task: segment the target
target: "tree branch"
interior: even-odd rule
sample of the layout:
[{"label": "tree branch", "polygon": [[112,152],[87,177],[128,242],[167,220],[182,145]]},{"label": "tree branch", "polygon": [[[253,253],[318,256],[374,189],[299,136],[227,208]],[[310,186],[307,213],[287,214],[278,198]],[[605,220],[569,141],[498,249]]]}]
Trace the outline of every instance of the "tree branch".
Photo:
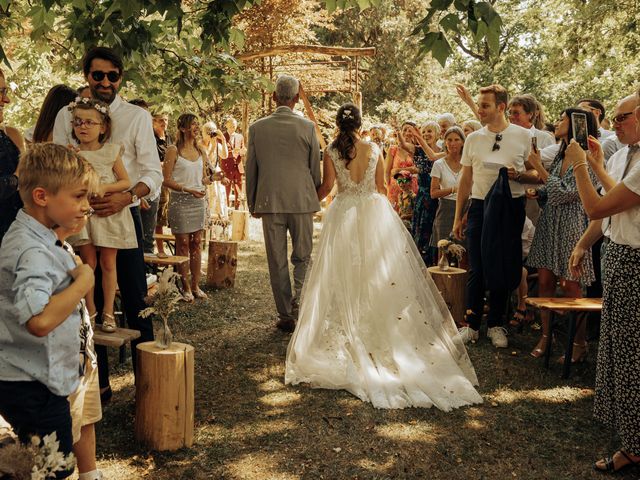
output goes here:
[{"label": "tree branch", "polygon": [[468,55],[469,55],[479,60],[486,60],[486,56],[483,55],[473,51],[468,47],[464,44],[460,36],[458,35],[457,35],[453,37],[454,42]]}]

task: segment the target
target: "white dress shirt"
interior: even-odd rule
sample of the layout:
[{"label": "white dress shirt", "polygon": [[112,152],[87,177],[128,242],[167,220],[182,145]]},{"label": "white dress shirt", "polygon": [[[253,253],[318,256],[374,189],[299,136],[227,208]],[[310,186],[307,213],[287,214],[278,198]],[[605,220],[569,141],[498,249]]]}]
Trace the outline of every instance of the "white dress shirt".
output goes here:
[{"label": "white dress shirt", "polygon": [[[110,105],[110,115],[112,122],[111,136],[108,141],[112,143],[120,144],[125,148],[122,157],[123,163],[131,181],[132,186],[140,182],[146,184],[150,191],[147,198],[153,199],[159,191],[163,181],[163,176],[152,125],[152,118],[148,111],[125,101],[118,94]],[[53,142],[62,145],[77,144],[72,135],[72,112],[65,106],[58,112],[53,129]],[[131,205],[136,206],[139,202]]]}]

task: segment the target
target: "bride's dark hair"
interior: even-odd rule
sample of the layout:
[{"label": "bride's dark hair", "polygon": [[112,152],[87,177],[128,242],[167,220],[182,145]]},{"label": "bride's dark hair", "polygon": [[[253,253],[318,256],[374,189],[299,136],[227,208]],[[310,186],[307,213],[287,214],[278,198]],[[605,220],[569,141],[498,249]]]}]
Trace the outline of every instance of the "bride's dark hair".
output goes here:
[{"label": "bride's dark hair", "polygon": [[336,124],[339,130],[338,134],[331,146],[337,150],[341,158],[344,159],[347,166],[356,155],[355,146],[357,139],[357,134],[362,124],[361,114],[359,109],[353,103],[348,103],[341,106],[338,110],[336,118]]}]

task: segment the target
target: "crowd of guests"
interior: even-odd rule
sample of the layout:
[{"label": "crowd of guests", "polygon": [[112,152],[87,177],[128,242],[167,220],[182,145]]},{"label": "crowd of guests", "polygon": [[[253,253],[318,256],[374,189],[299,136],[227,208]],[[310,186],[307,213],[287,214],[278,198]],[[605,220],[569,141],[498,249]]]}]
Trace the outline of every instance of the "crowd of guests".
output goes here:
[{"label": "crowd of guests", "polygon": [[[93,344],[94,327],[109,333],[116,331],[115,298],[118,287],[128,327],[140,331],[140,338],[132,342],[132,361],[135,366],[137,343],[154,340],[152,321],[139,315],[146,305],[148,267],[144,255],[168,256],[163,242],[153,237],[168,225],[176,239],[176,254],[190,257],[190,262],[181,269],[183,299],[188,302],[207,296],[200,288],[202,235],[213,219],[225,219],[230,202],[237,208],[242,199],[244,140],[234,119],[228,118],[225,134],[211,121],[202,127],[194,114],[181,114],[171,135],[169,117],[161,110],[153,111],[143,99],[125,101],[118,93],[124,73],[123,60],[111,49],[100,47],[89,50],[81,62],[87,85],[76,89],[57,84],[48,92],[33,127],[23,132],[9,126],[0,129],[0,237],[1,245],[0,314],[2,318],[0,342],[0,415],[11,425],[21,441],[29,442],[32,434],[43,436],[55,431],[62,454],[75,453],[80,480],[102,479],[95,460],[95,423],[101,419],[102,405],[111,398],[107,348]],[[0,69],[0,124],[4,124],[4,106],[10,102],[11,92]],[[72,469],[57,472],[57,478],[65,478],[72,473]]]},{"label": "crowd of guests", "polygon": [[[202,235],[212,215],[225,215],[230,202],[237,208],[242,197],[244,141],[233,118],[226,121],[226,134],[210,121],[201,126],[197,116],[186,112],[177,119],[174,137],[168,134],[169,116],[150,111],[144,101],[127,102],[118,94],[124,70],[122,61],[111,49],[98,47],[86,52],[82,70],[89,86],[75,90],[60,84],[49,91],[33,129],[23,133],[8,126],[0,130],[0,239],[0,327],[10,334],[0,336],[0,412],[24,442],[32,434],[57,433],[62,453],[76,452],[81,480],[102,478],[95,465],[95,424],[101,417],[100,404],[110,397],[109,369],[105,347],[92,346],[92,322],[107,332],[115,330],[114,299],[118,284],[128,325],[142,333],[131,345],[135,365],[136,343],[154,339],[151,321],[140,316],[147,290],[144,253],[165,256],[164,244],[153,239],[167,223],[176,237],[176,254],[191,257],[181,271],[185,301],[207,297],[199,287]],[[566,108],[550,129],[541,104],[529,93],[510,98],[504,87],[493,85],[480,89],[476,101],[462,84],[456,90],[475,118],[460,123],[448,112],[420,126],[410,120],[390,128],[376,125],[363,134],[383,150],[386,161],[384,175],[388,198],[408,228],[427,266],[438,262],[438,241],[449,238],[466,246],[469,275],[466,294],[466,322],[458,332],[463,342],[477,342],[486,309],[488,339],[499,349],[508,345],[505,317],[507,301],[515,290],[519,295],[511,325],[526,321],[527,273],[537,271],[539,296],[596,296],[601,290],[604,301],[597,364],[595,416],[618,431],[623,449],[594,465],[597,470],[614,471],[640,461],[640,428],[638,423],[640,348],[640,286],[636,276],[640,271],[640,91],[620,100],[611,119],[616,133],[605,129],[606,113],[601,101],[583,98]],[[571,362],[582,362],[588,354],[585,320],[579,322]],[[540,358],[551,339],[548,314],[542,314],[541,337],[530,355]],[[587,146],[576,144],[576,113],[586,118]],[[11,93],[0,70],[0,123]]]},{"label": "crowd of guests", "polygon": [[[539,102],[530,93],[509,98],[506,90],[497,84],[480,89],[476,102],[465,87],[459,84],[456,91],[477,119],[458,123],[450,112],[420,126],[408,120],[398,128],[375,126],[363,133],[386,152],[385,178],[389,199],[412,234],[427,266],[437,263],[435,247],[442,238],[460,242],[467,248],[469,272],[466,294],[466,316],[459,333],[465,343],[479,340],[481,320],[487,313],[487,336],[496,348],[508,347],[505,311],[510,295],[517,293],[516,309],[508,324],[518,326],[531,317],[526,311],[525,299],[528,294],[528,274],[538,273],[537,296],[604,297],[597,363],[595,416],[617,431],[624,447],[612,456],[594,463],[595,470],[614,472],[640,462],[640,430],[637,420],[640,387],[635,373],[640,367],[640,311],[638,282],[640,241],[640,146],[640,91],[619,100],[609,123],[602,101],[582,98],[562,112],[556,123],[550,126]],[[588,356],[588,347],[585,316],[578,321],[571,363],[583,362]],[[537,358],[543,356],[550,341],[550,313],[541,311],[541,335],[530,355]],[[574,137],[583,126],[574,125],[580,115],[585,119],[589,142],[580,146]],[[616,131],[603,128],[610,123]]]}]

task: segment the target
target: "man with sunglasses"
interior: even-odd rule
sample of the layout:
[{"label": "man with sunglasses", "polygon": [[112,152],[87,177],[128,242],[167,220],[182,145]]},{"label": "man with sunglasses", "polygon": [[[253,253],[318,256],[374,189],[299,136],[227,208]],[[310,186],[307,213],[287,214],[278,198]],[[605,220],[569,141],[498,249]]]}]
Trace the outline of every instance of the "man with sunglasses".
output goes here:
[{"label": "man with sunglasses", "polygon": [[[485,127],[467,136],[461,161],[462,169],[459,183],[453,234],[460,240],[466,236],[470,263],[470,270],[467,285],[467,312],[466,319],[469,325],[460,329],[461,338],[465,343],[478,340],[481,320],[484,308],[485,286],[483,269],[490,269],[493,265],[482,265],[481,240],[483,228],[485,198],[498,178],[500,168],[509,167],[510,185],[514,209],[519,214],[511,221],[520,224],[510,228],[499,228],[499,232],[516,231],[518,240],[521,234],[525,216],[524,183],[537,183],[536,175],[526,172],[525,166],[531,147],[531,135],[529,130],[508,122],[505,115],[508,103],[508,93],[501,85],[493,85],[481,88],[478,100],[478,116]],[[488,336],[496,348],[506,348],[508,343],[503,325],[503,318],[510,290],[489,288]],[[465,216],[466,205],[471,194],[471,204]]]},{"label": "man with sunglasses", "polygon": [[601,126],[601,123],[604,119],[606,115],[605,107],[599,100],[587,98],[584,98],[577,101],[576,103],[577,107],[585,110],[590,111],[594,114],[600,134],[600,140],[613,136],[614,132],[606,129]]},{"label": "man with sunglasses", "polygon": [[[84,74],[93,97],[109,104],[112,130],[109,142],[123,145],[122,161],[134,186],[128,191],[95,198],[90,202],[97,216],[107,217],[129,207],[134,221],[138,243],[138,248],[119,250],[117,256],[117,277],[125,313],[129,327],[141,331],[141,337],[131,344],[133,365],[135,365],[137,343],[153,340],[153,328],[150,318],[141,318],[138,313],[147,306],[144,301],[147,289],[143,251],[143,235],[139,204],[141,198],[154,194],[160,190],[163,178],[150,115],[148,111],[124,101],[118,94],[124,71],[123,59],[111,49],[104,47],[95,47],[87,51],[82,61]],[[72,137],[72,113],[64,106],[57,115],[53,132],[53,142],[64,145],[76,144]],[[106,347],[97,346],[101,393],[104,399],[110,398],[109,374]],[[101,305],[100,273],[96,271],[96,304]]]}]

